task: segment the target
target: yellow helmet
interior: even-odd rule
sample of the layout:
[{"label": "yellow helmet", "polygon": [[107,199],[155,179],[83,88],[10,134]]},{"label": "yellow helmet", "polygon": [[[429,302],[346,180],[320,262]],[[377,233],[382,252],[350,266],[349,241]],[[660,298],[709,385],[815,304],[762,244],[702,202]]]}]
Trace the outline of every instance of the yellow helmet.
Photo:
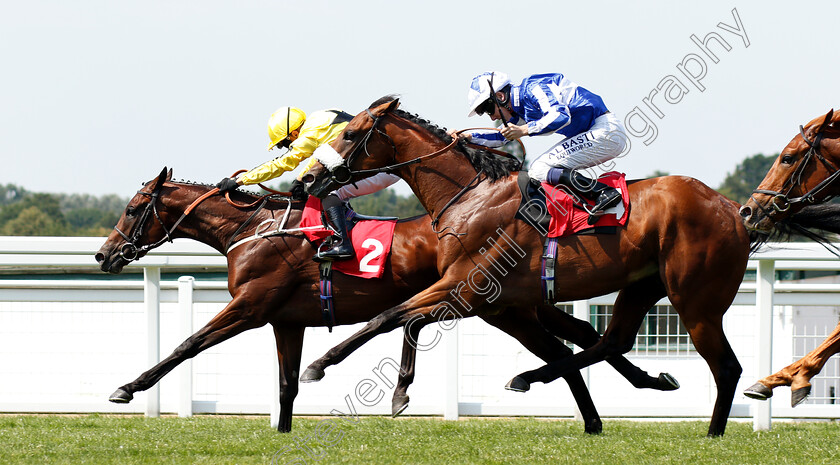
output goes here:
[{"label": "yellow helmet", "polygon": [[281,107],[270,116],[268,123],[268,133],[271,141],[267,150],[272,150],[277,144],[286,139],[291,131],[298,129],[302,126],[306,118],[304,111],[295,107]]}]

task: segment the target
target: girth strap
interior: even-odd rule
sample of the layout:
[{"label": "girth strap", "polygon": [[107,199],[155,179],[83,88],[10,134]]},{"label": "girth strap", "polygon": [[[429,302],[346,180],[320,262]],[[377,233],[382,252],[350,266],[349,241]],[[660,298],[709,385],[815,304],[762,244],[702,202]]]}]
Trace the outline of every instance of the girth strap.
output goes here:
[{"label": "girth strap", "polygon": [[541,262],[541,285],[544,301],[549,304],[555,304],[555,267],[558,248],[558,238],[546,238],[544,249]]},{"label": "girth strap", "polygon": [[322,319],[331,333],[332,328],[335,324],[334,303],[332,293],[332,261],[326,261],[319,264],[319,268],[320,284],[319,288],[320,292],[321,310]]}]

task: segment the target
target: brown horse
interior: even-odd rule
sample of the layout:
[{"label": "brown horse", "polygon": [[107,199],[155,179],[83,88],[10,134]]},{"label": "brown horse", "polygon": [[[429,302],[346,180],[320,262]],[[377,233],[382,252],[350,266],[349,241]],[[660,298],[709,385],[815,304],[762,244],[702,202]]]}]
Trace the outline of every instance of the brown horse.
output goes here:
[{"label": "brown horse", "polygon": [[[254,226],[239,230],[244,223],[253,225],[288,214],[287,230],[299,226],[302,205],[285,199],[269,202],[264,209],[239,207],[227,202],[209,186],[171,181],[171,172],[164,169],[156,179],[146,184],[129,203],[113,232],[95,256],[103,271],[117,273],[127,264],[169,239],[190,238],[205,243],[227,256],[231,301],[223,310],[161,362],[112,394],[110,401],[128,403],[136,392],[148,389],[181,362],[212,346],[243,332],[269,323],[273,326],[280,368],[280,432],[291,431],[293,401],[298,391],[300,357],[305,327],[325,325],[320,313],[318,266],[311,259],[315,252],[313,245],[298,231],[243,243],[230,251],[234,239],[253,236]],[[391,255],[381,279],[363,279],[335,273],[333,277],[333,294],[337,303],[336,324],[351,324],[369,320],[379,313],[427,287],[437,280],[437,240],[427,216],[399,221],[396,226]],[[548,312],[544,321],[538,320],[538,311],[545,312],[544,308],[521,307],[483,316],[486,321],[518,339],[530,350],[547,361],[571,352],[554,334],[585,347],[597,342],[599,335],[589,324],[557,312]],[[637,387],[669,390],[679,386],[667,373],[653,379],[625,359],[618,359],[612,364]],[[414,376],[415,345],[404,343],[402,366],[392,405],[395,415],[408,405],[407,389]],[[579,374],[569,377],[570,385],[585,419],[587,432],[600,431],[600,419]],[[240,202],[255,200],[248,193],[234,192],[231,197]],[[408,334],[416,341],[420,324]]]},{"label": "brown horse", "polygon": [[[315,372],[341,359],[375,335],[429,316],[435,317],[454,292],[464,311],[481,313],[488,301],[495,306],[540,304],[539,271],[544,239],[533,226],[515,217],[522,199],[510,163],[452,142],[445,131],[397,108],[398,100],[386,96],[355,117],[332,144],[315,154],[323,164],[314,166],[305,179],[309,193],[322,196],[344,183],[387,170],[403,177],[433,218],[439,234],[438,267],[442,278],[427,289],[370,321],[363,329],[310,366]],[[561,239],[558,253],[555,291],[559,301],[585,299],[619,290],[611,321],[599,342],[577,354],[514,378],[507,387],[524,392],[532,381],[547,382],[631,350],[644,315],[660,299],[667,296],[679,314],[699,354],[706,360],[719,388],[708,435],[723,435],[737,384],[742,369],[722,330],[722,318],[737,293],[748,261],[750,238],[738,214],[738,206],[695,179],[675,175],[634,182],[629,187],[632,213],[627,224],[614,235],[571,236]]]},{"label": "brown horse", "polygon": [[[764,179],[741,210],[741,214],[748,229],[766,235],[773,233],[778,223],[801,211],[809,205],[822,203],[840,194],[840,184],[834,182],[840,175],[840,115],[831,110],[824,116],[816,118],[800,129],[800,134],[796,135],[784,148]],[[772,396],[772,390],[779,386],[791,386],[791,405],[795,406],[805,400],[811,389],[810,379],[818,373],[832,355],[840,352],[840,323],[829,337],[817,348],[798,361],[767,377],[760,380],[743,393],[749,397],[764,400]]]}]

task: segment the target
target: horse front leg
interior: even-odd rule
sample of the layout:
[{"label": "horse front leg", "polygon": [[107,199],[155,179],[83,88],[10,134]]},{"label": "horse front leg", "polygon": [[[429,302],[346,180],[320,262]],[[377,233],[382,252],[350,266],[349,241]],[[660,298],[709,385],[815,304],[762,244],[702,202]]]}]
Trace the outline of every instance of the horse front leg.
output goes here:
[{"label": "horse front leg", "polygon": [[[547,331],[537,318],[534,312],[510,309],[501,313],[490,315],[481,315],[482,319],[518,340],[524,347],[544,361],[549,362],[571,356],[573,352],[551,333]],[[602,423],[584,380],[580,372],[573,372],[563,376],[568,384],[583,419],[586,433],[597,434],[602,431]]]},{"label": "horse front leg", "polygon": [[[423,320],[434,312],[440,302],[445,300],[452,286],[440,281],[438,283],[416,295],[402,304],[387,310],[373,318],[359,331],[331,349],[321,357],[310,364],[300,377],[300,381],[305,383],[320,381],[325,375],[325,368],[339,363],[362,345],[376,336],[390,331],[411,322],[423,326]],[[416,339],[410,342],[416,346]],[[409,326],[417,326],[413,324]]]},{"label": "horse front leg", "polygon": [[754,399],[765,400],[773,396],[772,390],[779,386],[791,386],[791,406],[795,407],[805,400],[810,393],[811,389],[810,379],[820,372],[832,355],[840,352],[840,322],[832,333],[815,349],[799,360],[775,373],[760,380],[744,391],[744,395]]},{"label": "horse front leg", "polygon": [[164,376],[182,362],[195,356],[201,352],[232,337],[245,331],[265,325],[266,321],[256,318],[252,312],[246,312],[243,307],[245,303],[240,299],[234,299],[218,314],[202,328],[188,338],[180,345],[166,358],[131,382],[118,388],[108,399],[113,403],[127,403],[131,401],[135,392],[144,391],[156,384]]},{"label": "horse front leg", "polygon": [[291,431],[292,425],[293,404],[299,389],[298,379],[303,341],[305,328],[301,327],[284,328],[274,324],[274,331],[277,350],[279,373],[279,401],[280,405],[279,420],[277,427],[278,432],[286,433]]}]

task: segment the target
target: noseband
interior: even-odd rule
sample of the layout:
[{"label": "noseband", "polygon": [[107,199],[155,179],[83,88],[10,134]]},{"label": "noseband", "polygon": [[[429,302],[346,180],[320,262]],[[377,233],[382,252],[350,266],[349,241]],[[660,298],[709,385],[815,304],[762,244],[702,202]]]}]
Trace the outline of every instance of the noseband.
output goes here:
[{"label": "noseband", "polygon": [[[163,187],[163,182],[150,193],[138,191],[137,194],[151,197],[150,201],[146,206],[138,221],[130,232],[130,236],[123,232],[116,225],[114,228],[126,242],[120,249],[119,255],[124,259],[129,262],[137,260],[141,254],[158,246],[167,240],[171,242],[172,240],[169,230],[164,226],[156,207],[157,200]],[[166,235],[166,236],[156,243],[138,247],[137,243],[142,235],[147,221],[152,214],[161,225]]]},{"label": "noseband", "polygon": [[[791,176],[785,183],[782,188],[784,192],[761,189],[754,190],[753,194],[759,194],[772,195],[772,210],[768,210],[751,195],[750,197],[771,220],[776,214],[789,210],[791,206],[801,203],[810,204],[827,201],[830,197],[820,199],[816,197],[840,175],[840,170],[820,153],[820,146],[825,128],[832,117],[833,111],[827,114],[825,119],[814,139],[810,141],[805,134],[804,127],[800,125],[800,134],[810,148]],[[802,175],[811,158],[819,160],[829,173],[828,177],[819,183],[802,196],[790,198],[793,189],[802,184]]]}]

